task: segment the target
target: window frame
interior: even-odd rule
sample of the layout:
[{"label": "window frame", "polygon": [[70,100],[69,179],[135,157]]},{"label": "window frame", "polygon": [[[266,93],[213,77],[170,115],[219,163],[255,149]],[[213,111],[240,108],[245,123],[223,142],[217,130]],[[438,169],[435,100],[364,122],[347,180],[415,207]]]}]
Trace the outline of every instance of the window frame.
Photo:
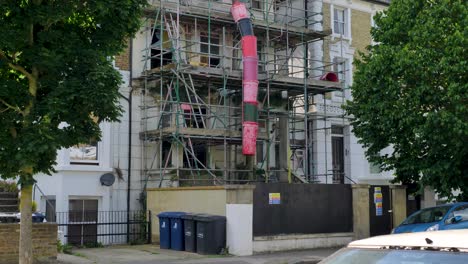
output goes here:
[{"label": "window frame", "polygon": [[[445,221],[446,224],[455,224],[455,223],[447,222],[450,221],[456,216],[455,212],[457,211],[461,211],[468,210],[468,205],[461,205],[456,207],[450,212],[450,213],[447,217]],[[467,222],[468,221],[468,217],[466,218],[465,219],[462,215],[462,220],[459,222],[456,223]]]},{"label": "window frame", "polygon": [[[223,46],[221,42],[222,41],[221,36],[217,33],[213,31],[210,35],[206,32],[200,32],[199,37],[198,35],[199,41],[199,50],[200,62],[208,64],[209,67],[217,67],[222,64]],[[217,49],[217,53],[213,51],[213,48]],[[207,61],[202,61],[205,59]]]},{"label": "window frame", "polygon": [[[348,40],[352,40],[351,31],[351,9],[349,8],[333,5],[332,4],[330,9],[331,15],[331,21],[332,37],[336,38],[340,38]],[[343,23],[343,34],[339,33],[336,32],[335,26],[335,22],[342,23]],[[343,22],[336,20],[335,15],[335,10],[344,12],[343,13]]]},{"label": "window frame", "polygon": [[[100,141],[96,141],[95,144],[87,144],[85,143],[74,146],[70,148],[70,158],[69,156],[70,161],[70,165],[90,165],[99,166],[100,155],[100,151],[102,147],[100,143]],[[95,159],[74,159],[71,155],[72,149],[75,148],[82,148],[84,147],[85,144],[86,145],[91,146],[96,148]],[[78,146],[81,145],[82,145],[84,146]]]},{"label": "window frame", "polygon": [[93,162],[76,162],[70,159],[70,155],[71,149],[67,148],[59,149],[57,157],[57,165],[55,169],[58,171],[93,171],[108,172],[112,172],[111,161],[111,144],[112,136],[111,131],[113,124],[107,122],[103,122],[100,124],[101,134],[101,139],[98,143],[98,160]]}]

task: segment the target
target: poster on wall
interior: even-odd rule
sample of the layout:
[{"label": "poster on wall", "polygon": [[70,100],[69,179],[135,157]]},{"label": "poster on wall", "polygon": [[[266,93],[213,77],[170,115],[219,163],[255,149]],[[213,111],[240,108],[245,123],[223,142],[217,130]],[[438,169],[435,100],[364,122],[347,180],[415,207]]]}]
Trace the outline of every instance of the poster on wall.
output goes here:
[{"label": "poster on wall", "polygon": [[374,200],[376,211],[376,216],[382,216],[383,214],[383,196],[382,192],[381,187],[374,187]]},{"label": "poster on wall", "polygon": [[383,214],[383,206],[381,202],[378,202],[374,205],[376,205],[376,216],[382,216]]},{"label": "poster on wall", "polygon": [[281,198],[280,193],[269,193],[269,204],[271,205],[280,204],[281,202]]},{"label": "poster on wall", "polygon": [[374,193],[374,203],[382,203],[383,201],[383,197],[382,193]]}]

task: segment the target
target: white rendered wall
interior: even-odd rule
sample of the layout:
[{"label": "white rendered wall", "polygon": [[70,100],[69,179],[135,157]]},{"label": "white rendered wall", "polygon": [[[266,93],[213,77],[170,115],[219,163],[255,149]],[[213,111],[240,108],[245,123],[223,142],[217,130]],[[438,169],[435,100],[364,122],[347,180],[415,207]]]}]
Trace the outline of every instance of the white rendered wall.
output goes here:
[{"label": "white rendered wall", "polygon": [[[57,172],[50,176],[41,174],[35,176],[37,186],[34,197],[39,206],[39,210],[45,211],[45,197],[56,200],[56,212],[67,211],[69,197],[78,197],[82,199],[100,199],[98,211],[107,211],[126,210],[128,163],[128,102],[120,98],[120,103],[124,111],[119,122],[101,124],[102,134],[101,140],[98,144],[98,165],[82,165],[70,164],[69,149],[60,149],[57,154],[57,164],[55,168]],[[141,169],[142,150],[139,137],[140,127],[140,98],[139,94],[134,94],[132,109],[132,144],[131,197],[130,202],[132,211],[141,209],[139,197],[142,188]],[[111,187],[102,186],[99,179],[104,173],[112,173],[120,169],[122,179],[115,172],[116,180]],[[124,82],[120,91],[126,98],[129,94],[129,71],[120,71]]]},{"label": "white rendered wall", "polygon": [[226,238],[227,246],[229,249],[229,253],[238,256],[248,256],[253,254],[253,204],[226,204],[226,213],[227,223]]},{"label": "white rendered wall", "polygon": [[300,250],[318,248],[324,248],[341,247],[346,245],[352,241],[353,237],[353,233],[332,233],[328,234],[318,234],[296,235],[284,235],[260,237],[254,237],[253,248],[254,253],[261,253],[294,250]]}]

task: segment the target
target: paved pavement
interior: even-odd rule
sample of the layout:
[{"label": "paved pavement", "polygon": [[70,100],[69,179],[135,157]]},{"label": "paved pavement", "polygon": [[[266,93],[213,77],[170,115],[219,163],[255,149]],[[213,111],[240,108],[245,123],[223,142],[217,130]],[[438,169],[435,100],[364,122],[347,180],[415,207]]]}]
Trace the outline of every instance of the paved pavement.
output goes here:
[{"label": "paved pavement", "polygon": [[73,255],[59,254],[57,263],[65,264],[148,264],[213,264],[217,263],[226,264],[297,264],[316,263],[322,259],[330,255],[338,249],[334,248],[282,252],[242,257],[212,255],[206,256],[192,253],[160,249],[155,245],[140,245],[136,246],[115,246],[102,248],[86,249],[77,249],[73,250]]}]

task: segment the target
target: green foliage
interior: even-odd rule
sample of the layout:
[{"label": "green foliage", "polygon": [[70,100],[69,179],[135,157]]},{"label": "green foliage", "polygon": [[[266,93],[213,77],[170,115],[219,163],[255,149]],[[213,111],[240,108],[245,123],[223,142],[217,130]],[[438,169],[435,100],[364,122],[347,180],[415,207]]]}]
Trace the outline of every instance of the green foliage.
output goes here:
[{"label": "green foliage", "polygon": [[100,242],[89,242],[85,243],[82,247],[83,248],[102,248],[105,246]]},{"label": "green foliage", "polygon": [[16,183],[15,182],[1,181],[0,182],[0,192],[8,192],[17,193],[18,191],[18,187]]},{"label": "green foliage", "polygon": [[72,254],[72,246],[68,244],[62,244],[60,240],[57,240],[57,252],[62,253],[68,254]]},{"label": "green foliage", "polygon": [[[401,0],[392,2],[388,10],[375,16],[376,27],[372,31],[373,39],[380,44],[368,48],[369,53],[361,54],[362,59],[356,63],[356,71],[352,88],[353,100],[345,106],[348,113],[355,117],[353,121],[354,132],[367,149],[366,154],[371,161],[379,164],[383,170],[394,170],[396,175],[395,181],[410,184],[416,183],[422,186],[430,186],[444,196],[451,196],[453,190],[460,189],[465,199],[468,195],[468,149],[465,144],[468,140],[468,75],[466,71],[468,67],[468,2],[463,0],[420,1]],[[381,151],[389,147],[394,148],[392,153],[383,156]]]},{"label": "green foliage", "polygon": [[59,1],[37,0],[5,0],[0,2],[0,170],[1,178],[14,178],[20,175],[20,183],[30,184],[34,182],[32,175],[39,173],[52,174],[57,150],[88,141],[91,138],[100,139],[99,123],[103,121],[117,121],[121,111],[118,101],[121,78],[109,59],[123,50],[127,40],[131,38],[140,27],[140,19],[146,0],[113,1],[109,0],[83,1],[65,0]]}]

